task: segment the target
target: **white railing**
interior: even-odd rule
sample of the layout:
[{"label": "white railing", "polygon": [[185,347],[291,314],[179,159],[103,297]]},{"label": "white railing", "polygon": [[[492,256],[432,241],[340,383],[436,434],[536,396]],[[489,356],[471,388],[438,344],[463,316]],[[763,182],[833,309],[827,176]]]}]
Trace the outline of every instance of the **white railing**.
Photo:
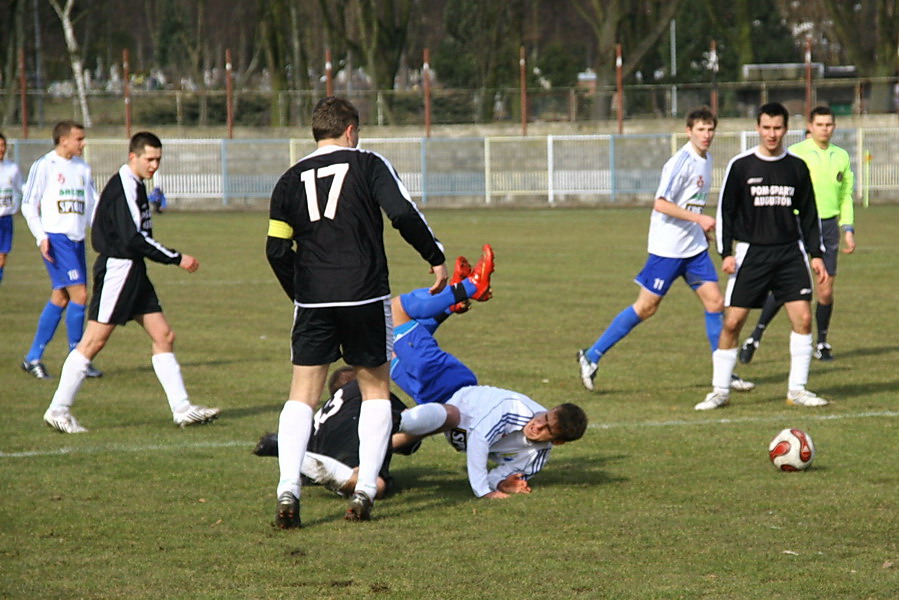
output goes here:
[{"label": "white railing", "polygon": [[[363,139],[361,146],[390,158],[413,197],[425,205],[435,206],[568,204],[649,201],[654,193],[662,163],[687,140],[682,134],[639,134],[631,135],[572,135],[523,137]],[[264,204],[278,178],[288,166],[315,148],[310,139],[165,139],[163,163],[154,183],[164,190],[172,208]],[[849,151],[856,176],[856,196],[884,202],[899,200],[899,129],[838,129],[833,141]],[[84,158],[91,164],[98,189],[115,173],[127,156],[126,140],[89,139]],[[713,194],[718,190],[728,159],[757,143],[756,132],[719,132],[711,150],[714,158]],[[10,139],[8,156],[27,173],[33,161],[51,148],[49,142]],[[802,140],[802,130],[788,133],[787,144]]]}]

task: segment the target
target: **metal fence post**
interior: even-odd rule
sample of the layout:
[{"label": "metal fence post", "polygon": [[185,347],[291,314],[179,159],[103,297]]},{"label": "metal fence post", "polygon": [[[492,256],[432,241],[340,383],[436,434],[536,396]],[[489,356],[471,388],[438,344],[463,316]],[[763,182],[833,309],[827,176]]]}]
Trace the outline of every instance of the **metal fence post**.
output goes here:
[{"label": "metal fence post", "polygon": [[611,202],[613,203],[617,202],[617,173],[615,151],[616,151],[615,142],[618,136],[614,135],[609,136],[610,144],[610,150],[609,154],[610,160],[610,175],[611,197]]},{"label": "metal fence post", "polygon": [[489,137],[484,137],[484,171],[485,177],[484,181],[485,195],[485,203],[490,205],[492,192],[491,187],[491,171],[490,148],[490,141]]},{"label": "metal fence post", "polygon": [[222,139],[220,146],[222,170],[222,192],[223,196],[222,198],[223,206],[228,206],[229,202],[229,183],[228,160],[227,145],[229,140]]},{"label": "metal fence post", "polygon": [[547,139],[547,177],[548,201],[550,205],[554,204],[554,179],[553,175],[554,169],[554,161],[553,136],[548,134]]},{"label": "metal fence post", "polygon": [[420,140],[421,185],[422,197],[422,204],[426,205],[428,201],[428,177],[427,154],[427,150],[428,138],[426,137]]}]

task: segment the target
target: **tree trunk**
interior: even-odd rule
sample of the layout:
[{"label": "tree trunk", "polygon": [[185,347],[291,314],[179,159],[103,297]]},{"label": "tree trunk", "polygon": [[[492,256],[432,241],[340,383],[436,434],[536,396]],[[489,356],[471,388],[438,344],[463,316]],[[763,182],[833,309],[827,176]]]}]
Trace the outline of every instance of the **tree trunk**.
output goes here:
[{"label": "tree trunk", "polygon": [[82,63],[71,17],[71,11],[74,5],[74,0],[67,0],[64,8],[60,6],[58,0],[48,0],[60,19],[63,29],[77,91],[82,117],[82,124],[87,128],[91,127],[92,123],[86,97]]}]

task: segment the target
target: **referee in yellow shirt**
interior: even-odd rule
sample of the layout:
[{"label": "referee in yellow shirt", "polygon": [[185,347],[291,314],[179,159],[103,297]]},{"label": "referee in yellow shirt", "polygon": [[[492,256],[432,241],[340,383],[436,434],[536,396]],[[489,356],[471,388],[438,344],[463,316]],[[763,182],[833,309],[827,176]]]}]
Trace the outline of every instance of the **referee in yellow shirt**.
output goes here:
[{"label": "referee in yellow shirt", "polygon": [[[843,252],[849,254],[855,251],[854,209],[852,199],[854,175],[851,169],[849,154],[843,149],[831,143],[835,127],[835,120],[832,110],[825,106],[818,106],[811,111],[808,121],[808,138],[789,147],[789,151],[805,161],[811,175],[825,248],[824,260],[826,269],[831,278],[818,287],[815,317],[818,334],[814,356],[820,360],[827,361],[833,360],[832,347],[826,340],[833,308],[833,289],[837,268],[837,259],[840,243],[840,231],[842,230],[844,243]],[[755,329],[741,346],[739,357],[741,363],[749,363],[758,347],[765,329],[782,304],[769,295]]]}]

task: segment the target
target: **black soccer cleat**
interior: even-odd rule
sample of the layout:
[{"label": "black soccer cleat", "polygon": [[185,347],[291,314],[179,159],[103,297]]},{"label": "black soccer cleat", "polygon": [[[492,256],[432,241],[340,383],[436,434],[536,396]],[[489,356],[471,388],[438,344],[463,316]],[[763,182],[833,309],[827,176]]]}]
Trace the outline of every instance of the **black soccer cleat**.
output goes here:
[{"label": "black soccer cleat", "polygon": [[830,344],[825,342],[817,343],[814,353],[815,358],[822,361],[827,362],[834,360],[832,352],[832,348]]},{"label": "black soccer cleat", "polygon": [[373,502],[366,493],[359,491],[355,491],[348,505],[345,515],[345,519],[349,521],[369,521],[371,518],[371,511]]},{"label": "black soccer cleat", "polygon": [[278,457],[278,437],[276,433],[268,433],[261,437],[253,451],[254,454],[258,456],[267,456]]},{"label": "black soccer cleat", "polygon": [[751,362],[755,351],[758,349],[760,341],[756,340],[750,336],[744,342],[739,351],[738,357],[741,364],[747,364]]},{"label": "black soccer cleat", "polygon": [[283,529],[301,528],[300,513],[300,506],[299,499],[290,492],[284,492],[278,498],[278,502],[275,523],[278,528]]}]

